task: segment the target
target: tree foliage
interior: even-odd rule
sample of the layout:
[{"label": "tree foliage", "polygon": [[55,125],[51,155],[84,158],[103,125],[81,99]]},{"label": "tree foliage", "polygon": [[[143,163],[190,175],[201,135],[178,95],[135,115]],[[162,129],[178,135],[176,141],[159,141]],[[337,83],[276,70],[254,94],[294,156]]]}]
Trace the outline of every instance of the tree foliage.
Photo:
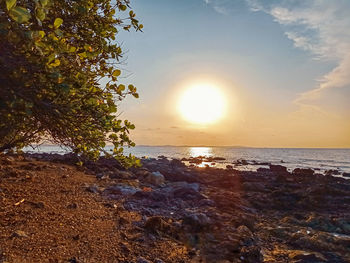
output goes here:
[{"label": "tree foliage", "polygon": [[142,29],[129,5],[129,0],[0,0],[0,151],[11,149],[20,149],[25,146],[40,142],[44,139],[72,149],[76,153],[91,158],[97,158],[104,150],[106,143],[111,143],[115,146],[112,154],[107,152],[126,164],[134,161],[132,156],[124,157],[123,146],[135,146],[129,137],[129,130],[135,127],[128,120],[122,121],[117,116],[117,104],[128,95],[139,97],[134,85],[125,86],[118,81],[121,72],[118,68],[119,62],[123,54],[116,38],[119,30]]}]

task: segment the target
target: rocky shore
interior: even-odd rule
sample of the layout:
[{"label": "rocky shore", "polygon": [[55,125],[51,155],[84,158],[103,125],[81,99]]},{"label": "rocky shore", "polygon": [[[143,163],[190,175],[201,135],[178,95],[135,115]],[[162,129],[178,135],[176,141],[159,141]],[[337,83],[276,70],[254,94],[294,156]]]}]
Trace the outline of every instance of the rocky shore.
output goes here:
[{"label": "rocky shore", "polygon": [[[269,168],[259,168],[256,172],[235,170],[233,166],[224,169],[195,166],[201,159],[181,160],[169,159],[164,156],[156,159],[142,159],[143,167],[125,170],[116,161],[102,158],[96,163],[87,163],[85,167],[75,167],[76,160],[73,155],[28,154],[23,156],[13,155],[0,156],[0,262],[135,262],[140,263],[155,262],[285,262],[350,262],[350,181],[344,178],[334,177],[332,171],[321,175],[310,169],[296,169],[290,173],[284,166],[267,164]],[[190,161],[191,166],[183,164]],[[217,161],[212,158],[209,162]]]}]

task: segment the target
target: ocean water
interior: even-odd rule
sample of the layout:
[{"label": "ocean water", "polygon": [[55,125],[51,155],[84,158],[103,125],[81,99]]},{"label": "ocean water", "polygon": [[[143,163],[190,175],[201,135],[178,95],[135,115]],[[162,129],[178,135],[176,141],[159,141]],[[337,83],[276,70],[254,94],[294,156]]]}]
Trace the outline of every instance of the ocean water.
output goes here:
[{"label": "ocean water", "polygon": [[[223,167],[236,161],[243,159],[249,162],[269,162],[273,164],[280,164],[285,166],[290,170],[297,168],[312,168],[322,173],[328,169],[339,170],[341,173],[346,172],[350,173],[350,149],[320,149],[298,148],[250,148],[228,147],[193,147],[157,146],[135,146],[137,147],[124,149],[126,154],[130,153],[138,157],[156,158],[159,156],[165,156],[169,158],[185,158],[201,156],[212,157],[224,157],[226,160],[218,162],[214,165],[210,163],[203,163],[202,166],[207,165],[219,167]],[[27,148],[26,151],[32,152],[65,153],[68,151],[57,146],[47,145],[43,145],[35,149]],[[244,166],[237,166],[236,169],[245,170],[255,170],[260,167],[265,167],[261,165],[248,165]],[[107,146],[107,151],[112,148]]]}]

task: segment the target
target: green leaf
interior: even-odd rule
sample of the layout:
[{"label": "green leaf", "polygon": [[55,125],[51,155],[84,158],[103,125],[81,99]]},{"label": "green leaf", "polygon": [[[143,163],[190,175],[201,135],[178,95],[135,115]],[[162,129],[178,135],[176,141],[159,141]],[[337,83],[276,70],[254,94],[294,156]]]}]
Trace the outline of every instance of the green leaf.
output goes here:
[{"label": "green leaf", "polygon": [[8,11],[10,11],[10,9],[16,5],[17,0],[6,0],[6,6]]},{"label": "green leaf", "polygon": [[121,11],[125,11],[127,8],[127,6],[125,5],[120,5],[119,8]]},{"label": "green leaf", "polygon": [[54,62],[50,63],[49,66],[50,67],[56,67],[60,65],[60,60],[59,59],[55,59]]},{"label": "green leaf", "polygon": [[14,20],[19,23],[23,23],[28,22],[31,17],[31,16],[27,9],[24,8],[19,6],[15,6],[17,7],[12,8],[9,13],[10,17]]},{"label": "green leaf", "polygon": [[45,36],[45,32],[43,31],[39,31],[38,33],[41,38],[43,38]]},{"label": "green leaf", "polygon": [[118,70],[114,70],[112,74],[112,76],[117,77],[121,74],[121,71],[117,69]]},{"label": "green leaf", "polygon": [[43,21],[45,19],[46,15],[43,9],[42,8],[38,8],[36,12],[36,16],[39,20]]},{"label": "green leaf", "polygon": [[44,7],[48,4],[48,0],[40,0],[41,5]]},{"label": "green leaf", "polygon": [[60,27],[63,22],[63,19],[59,18],[56,18],[54,22],[54,26],[56,29]]}]

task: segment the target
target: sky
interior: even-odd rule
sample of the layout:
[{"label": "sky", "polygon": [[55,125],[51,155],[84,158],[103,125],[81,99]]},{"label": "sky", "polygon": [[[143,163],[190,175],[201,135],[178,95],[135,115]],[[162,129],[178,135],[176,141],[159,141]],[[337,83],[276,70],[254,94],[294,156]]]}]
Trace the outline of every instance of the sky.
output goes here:
[{"label": "sky", "polygon": [[[350,1],[346,0],[270,1],[249,0],[132,0],[131,5],[137,16],[144,26],[143,32],[120,32],[119,40],[125,52],[122,82],[134,84],[138,88],[140,99],[128,98],[120,104],[120,117],[131,121],[137,126],[130,136],[139,145],[237,146],[264,147],[345,147],[350,148]],[[214,123],[206,124],[191,123],[180,114],[178,107],[181,94],[197,83],[211,85],[219,90],[225,98],[225,111],[221,118]],[[207,103],[214,110],[215,104]]]}]

